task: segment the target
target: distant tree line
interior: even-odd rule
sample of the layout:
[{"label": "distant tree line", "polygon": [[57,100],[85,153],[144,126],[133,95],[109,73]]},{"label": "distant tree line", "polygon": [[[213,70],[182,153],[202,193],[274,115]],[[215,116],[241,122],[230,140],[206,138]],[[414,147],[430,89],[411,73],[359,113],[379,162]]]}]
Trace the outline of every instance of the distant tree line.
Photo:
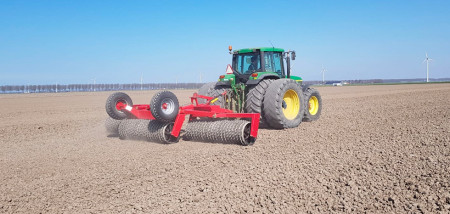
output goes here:
[{"label": "distant tree line", "polygon": [[[106,91],[131,90],[150,90],[173,89],[198,89],[205,83],[146,83],[144,84],[136,83],[130,84],[74,84],[62,85],[58,84],[48,85],[6,85],[0,86],[0,93],[49,93],[72,92]],[[391,82],[401,82],[405,81],[414,82],[423,82],[423,79],[391,79],[387,80],[379,79],[369,79],[365,80],[326,80],[324,84],[331,85],[334,83],[340,83],[344,82],[348,84],[369,84]],[[319,85],[323,84],[322,81],[305,81],[304,84],[313,85]],[[444,81],[450,81],[450,79],[443,78],[437,80]]]},{"label": "distant tree line", "polygon": [[137,83],[131,84],[74,84],[62,85],[58,84],[48,85],[8,85],[0,86],[0,93],[49,93],[72,92],[78,92],[101,91],[107,91],[130,90],[150,90],[173,89],[197,89],[201,87],[204,83],[147,83],[143,84]]},{"label": "distant tree line", "polygon": [[[349,84],[368,84],[381,83],[385,82],[381,79],[369,79],[365,80],[329,80],[325,81],[326,86],[327,85],[331,85],[334,83],[340,83],[345,82]],[[324,83],[321,81],[306,81],[303,83],[311,85],[320,85]]]}]

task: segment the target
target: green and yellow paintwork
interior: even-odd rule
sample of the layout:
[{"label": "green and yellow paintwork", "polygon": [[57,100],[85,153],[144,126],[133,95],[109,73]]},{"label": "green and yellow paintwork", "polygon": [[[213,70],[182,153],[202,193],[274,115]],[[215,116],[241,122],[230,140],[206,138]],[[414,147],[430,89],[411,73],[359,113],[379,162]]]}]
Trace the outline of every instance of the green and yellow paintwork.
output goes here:
[{"label": "green and yellow paintwork", "polygon": [[308,108],[310,115],[316,115],[318,111],[319,107],[319,102],[317,97],[315,96],[311,96],[308,102]]},{"label": "green and yellow paintwork", "polygon": [[284,100],[285,105],[282,110],[284,115],[287,118],[285,119],[291,120],[295,119],[299,113],[300,109],[300,99],[296,91],[291,89],[290,89],[288,90],[287,90],[283,97],[283,102]]}]

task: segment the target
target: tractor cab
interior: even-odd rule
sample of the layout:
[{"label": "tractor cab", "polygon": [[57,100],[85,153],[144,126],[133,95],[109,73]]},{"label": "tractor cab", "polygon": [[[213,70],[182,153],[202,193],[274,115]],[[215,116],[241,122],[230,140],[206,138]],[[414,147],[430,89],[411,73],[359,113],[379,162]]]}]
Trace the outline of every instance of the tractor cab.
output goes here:
[{"label": "tractor cab", "polygon": [[245,83],[249,80],[254,79],[260,75],[271,76],[275,79],[281,78],[285,77],[285,74],[283,60],[283,54],[284,50],[279,48],[253,48],[237,50],[233,52],[233,57],[232,66],[233,72],[236,76],[236,80],[239,82]]},{"label": "tractor cab", "polygon": [[[220,86],[228,86],[241,83],[247,85],[257,85],[262,79],[274,79],[287,78],[296,80],[298,82],[302,81],[301,77],[291,76],[290,73],[290,59],[295,60],[295,51],[284,51],[284,49],[271,47],[253,48],[242,49],[233,51],[231,45],[229,48],[231,54],[233,55],[231,68],[227,68],[227,75],[221,75],[217,84]],[[285,70],[283,57],[286,61],[286,70]]]}]

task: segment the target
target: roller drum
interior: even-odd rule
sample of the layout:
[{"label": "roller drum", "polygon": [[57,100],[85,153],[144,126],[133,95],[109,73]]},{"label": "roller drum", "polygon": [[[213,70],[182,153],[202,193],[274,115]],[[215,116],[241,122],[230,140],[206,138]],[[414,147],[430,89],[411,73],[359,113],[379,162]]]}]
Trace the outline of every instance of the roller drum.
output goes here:
[{"label": "roller drum", "polygon": [[118,130],[121,120],[117,120],[110,117],[108,117],[105,122],[105,127],[108,135],[118,136]]},{"label": "roller drum", "polygon": [[176,142],[179,140],[170,135],[171,129],[174,123],[164,123],[154,120],[130,119],[125,119],[127,120],[122,120],[118,129],[120,139],[141,140],[162,143],[171,143]]},{"label": "roller drum", "polygon": [[213,121],[192,121],[186,124],[186,133],[183,139],[188,140],[204,142],[220,143],[233,144],[252,145],[256,139],[250,136],[250,122],[243,120],[217,120]]}]

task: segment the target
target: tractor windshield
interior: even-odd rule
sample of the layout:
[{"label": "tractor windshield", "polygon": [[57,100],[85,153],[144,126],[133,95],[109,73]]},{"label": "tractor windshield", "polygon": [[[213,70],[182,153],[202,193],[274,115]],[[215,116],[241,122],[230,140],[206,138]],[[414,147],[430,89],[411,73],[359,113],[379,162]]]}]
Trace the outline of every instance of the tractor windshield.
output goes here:
[{"label": "tractor windshield", "polygon": [[284,71],[282,65],[282,53],[280,52],[273,52],[269,51],[271,52],[264,52],[265,71],[268,72],[273,72],[277,73],[280,77],[283,76],[284,76]]},{"label": "tractor windshield", "polygon": [[260,53],[258,52],[254,52],[252,53],[238,54],[234,55],[233,60],[233,70],[241,74],[250,74],[257,71],[257,70],[261,69],[260,60]]}]

